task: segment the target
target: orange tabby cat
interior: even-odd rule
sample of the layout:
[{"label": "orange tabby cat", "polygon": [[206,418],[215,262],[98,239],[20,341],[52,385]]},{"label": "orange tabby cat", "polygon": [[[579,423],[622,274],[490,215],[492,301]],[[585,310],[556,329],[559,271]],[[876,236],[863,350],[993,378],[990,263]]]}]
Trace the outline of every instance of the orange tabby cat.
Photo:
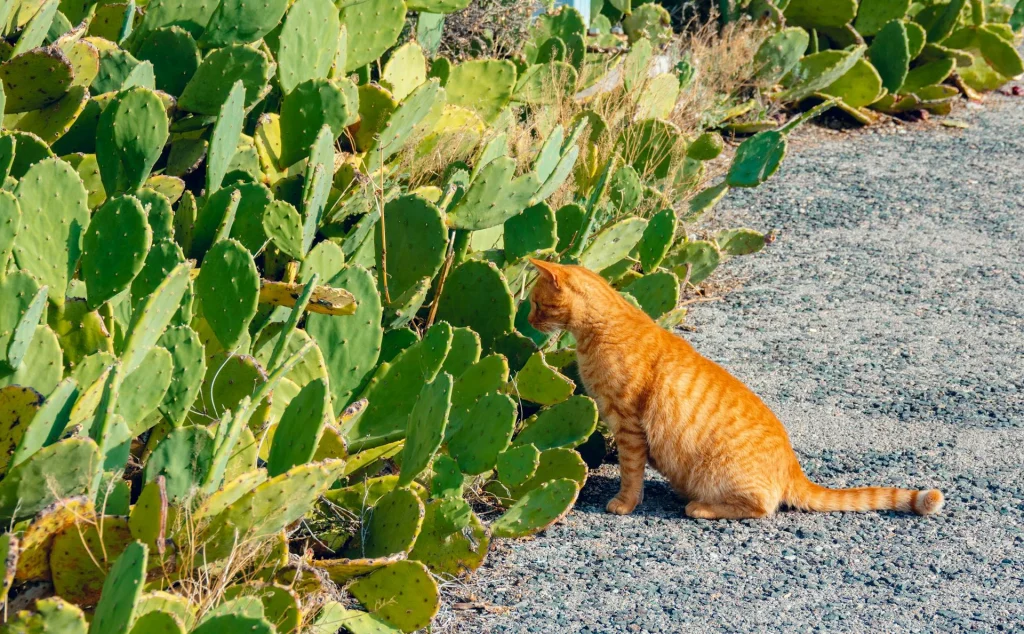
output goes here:
[{"label": "orange tabby cat", "polygon": [[529,322],[540,331],[568,330],[576,339],[580,377],[614,434],[618,449],[621,474],[620,492],[606,505],[609,513],[628,514],[643,500],[644,467],[648,461],[689,501],[684,510],[689,517],[709,519],[759,518],[773,514],[781,504],[810,511],[861,511],[888,509],[934,515],[943,505],[943,494],[937,490],[922,491],[876,487],[833,490],[813,483],[804,475],[781,422],[755,394],[721,367],[697,353],[685,340],[659,327],[650,317],[624,300],[602,277],[584,268],[531,260],[541,273],[532,292]]}]

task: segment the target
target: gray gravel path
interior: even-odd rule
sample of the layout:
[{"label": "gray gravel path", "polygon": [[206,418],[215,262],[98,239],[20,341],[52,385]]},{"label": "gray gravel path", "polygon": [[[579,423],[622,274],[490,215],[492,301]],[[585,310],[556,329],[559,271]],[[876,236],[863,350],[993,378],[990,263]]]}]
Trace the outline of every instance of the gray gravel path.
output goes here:
[{"label": "gray gravel path", "polygon": [[687,322],[698,330],[684,335],[704,354],[721,363],[759,393],[786,424],[805,469],[814,480],[832,486],[890,485],[941,488],[948,498],[943,514],[927,519],[890,513],[825,515],[785,512],[765,521],[699,522],[683,516],[683,503],[653,471],[648,474],[645,503],[630,517],[607,516],[602,509],[618,485],[617,468],[609,464],[593,472],[576,508],[565,521],[534,540],[501,544],[478,575],[477,597],[512,608],[504,615],[487,617],[462,631],[587,633],[622,632],[923,632],[1024,630],[1024,160],[1024,100],[993,95],[984,109],[961,109],[955,116],[971,124],[965,131],[931,124],[830,136],[820,130],[800,132],[778,176],[760,189],[731,193],[718,213],[720,223],[778,230],[778,240],[763,253],[729,262],[722,273],[747,280],[721,302],[695,306]]}]

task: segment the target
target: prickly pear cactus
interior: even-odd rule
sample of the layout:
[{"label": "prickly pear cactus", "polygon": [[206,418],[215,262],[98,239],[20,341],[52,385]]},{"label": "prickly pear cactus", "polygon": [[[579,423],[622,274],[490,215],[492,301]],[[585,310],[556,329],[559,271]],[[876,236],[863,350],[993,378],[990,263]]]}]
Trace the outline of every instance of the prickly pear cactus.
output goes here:
[{"label": "prickly pear cactus", "polygon": [[424,564],[416,561],[399,561],[377,570],[353,583],[349,588],[352,595],[370,610],[404,632],[412,632],[428,625],[440,607],[437,585]]},{"label": "prickly pear cactus", "polygon": [[443,372],[432,382],[424,385],[410,414],[401,462],[402,468],[399,478],[399,487],[409,484],[427,468],[443,439],[451,404],[452,377],[448,374]]},{"label": "prickly pear cactus", "polygon": [[571,508],[575,501],[579,491],[577,483],[569,479],[557,479],[545,483],[526,494],[490,525],[492,537],[516,538],[528,536],[544,530],[562,518]]}]

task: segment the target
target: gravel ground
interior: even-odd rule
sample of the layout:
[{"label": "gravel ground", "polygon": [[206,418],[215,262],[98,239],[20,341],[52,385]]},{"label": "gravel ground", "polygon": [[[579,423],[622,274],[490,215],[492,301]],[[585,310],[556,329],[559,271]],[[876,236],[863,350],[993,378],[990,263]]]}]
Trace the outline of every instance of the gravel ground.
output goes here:
[{"label": "gravel ground", "polygon": [[644,504],[628,518],[602,512],[618,485],[617,467],[608,464],[593,473],[568,519],[534,540],[500,544],[476,579],[475,595],[509,611],[480,618],[460,631],[589,633],[606,632],[923,632],[1024,630],[1024,214],[1024,100],[993,95],[985,107],[961,109],[954,117],[970,124],[966,130],[923,124],[833,135],[819,129],[798,132],[781,172],[764,187],[729,194],[715,223],[777,230],[779,239],[762,253],[728,262],[721,274],[745,280],[722,301],[693,307],[686,336],[702,353],[719,362],[751,386],[785,422],[806,471],[815,481],[832,486],[892,485],[943,490],[948,502],[939,517],[923,518],[892,513],[818,514],[783,512],[768,520],[711,522],[686,519],[681,501],[658,475],[649,471]]}]

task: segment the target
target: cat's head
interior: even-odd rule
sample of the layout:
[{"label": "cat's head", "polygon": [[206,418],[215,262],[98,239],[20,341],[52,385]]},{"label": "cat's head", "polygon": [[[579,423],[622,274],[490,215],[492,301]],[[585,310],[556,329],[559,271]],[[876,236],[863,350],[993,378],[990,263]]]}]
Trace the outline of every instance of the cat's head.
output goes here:
[{"label": "cat's head", "polygon": [[538,270],[539,274],[531,294],[531,308],[528,320],[533,327],[543,332],[554,332],[560,330],[572,330],[585,327],[591,317],[621,301],[620,296],[605,280],[595,273],[583,267],[557,264],[531,258],[531,262]]}]

